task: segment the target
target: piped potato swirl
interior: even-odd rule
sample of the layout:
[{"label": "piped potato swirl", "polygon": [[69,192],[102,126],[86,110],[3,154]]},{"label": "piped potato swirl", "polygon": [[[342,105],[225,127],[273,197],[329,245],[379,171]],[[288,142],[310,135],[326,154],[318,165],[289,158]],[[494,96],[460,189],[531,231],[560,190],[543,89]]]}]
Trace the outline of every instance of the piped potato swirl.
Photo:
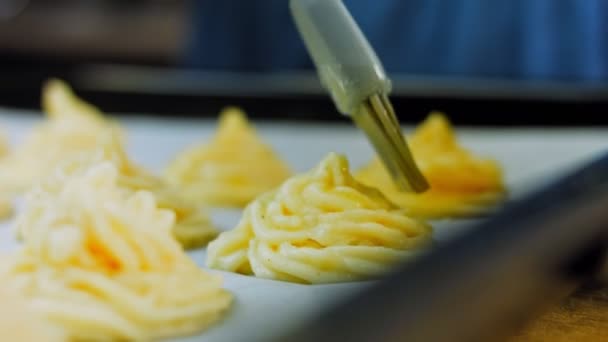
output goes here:
[{"label": "piped potato swirl", "polygon": [[57,191],[37,186],[26,195],[24,209],[17,219],[25,238],[22,249],[1,264],[0,279],[2,284],[17,291],[41,315],[73,340],[149,340],[198,332],[219,319],[231,303],[231,295],[221,288],[221,278],[205,273],[187,256],[170,234],[175,217],[174,212],[158,207],[153,194],[147,191],[131,192],[118,185],[118,171],[111,162],[103,162],[71,175]]},{"label": "piped potato swirl", "polygon": [[223,233],[209,245],[207,263],[210,267],[247,274],[254,274],[259,277],[302,283],[326,283],[359,280],[378,277],[395,264],[418,254],[428,246],[431,240],[431,228],[427,224],[409,217],[389,201],[378,191],[359,183],[351,175],[346,157],[331,153],[311,172],[292,177],[274,191],[261,195],[248,206],[239,224],[234,230]]}]

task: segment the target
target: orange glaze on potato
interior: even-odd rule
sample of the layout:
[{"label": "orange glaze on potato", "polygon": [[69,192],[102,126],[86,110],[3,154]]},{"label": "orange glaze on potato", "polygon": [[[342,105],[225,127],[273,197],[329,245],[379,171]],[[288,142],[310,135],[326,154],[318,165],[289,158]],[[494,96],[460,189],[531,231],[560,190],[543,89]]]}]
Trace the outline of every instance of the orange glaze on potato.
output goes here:
[{"label": "orange glaze on potato", "polygon": [[415,216],[429,218],[436,218],[460,216],[474,216],[482,213],[504,197],[505,190],[501,168],[497,162],[493,160],[477,156],[459,144],[451,124],[443,114],[434,112],[419,126],[408,141],[413,154],[419,167],[431,185],[430,190],[422,194],[405,193],[398,190],[379,159],[375,159],[356,174],[356,178],[365,184],[379,188],[390,200],[407,210],[408,214]]}]

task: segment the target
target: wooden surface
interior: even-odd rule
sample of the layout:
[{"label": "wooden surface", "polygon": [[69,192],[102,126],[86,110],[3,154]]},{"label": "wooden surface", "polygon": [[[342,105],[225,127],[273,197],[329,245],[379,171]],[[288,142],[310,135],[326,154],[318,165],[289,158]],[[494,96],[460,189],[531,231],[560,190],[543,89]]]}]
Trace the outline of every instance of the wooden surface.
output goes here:
[{"label": "wooden surface", "polygon": [[571,341],[575,342],[582,341],[608,341],[608,288],[591,291],[583,291],[568,298],[560,305],[550,310],[530,324],[522,333],[512,339],[512,342],[565,341]]}]

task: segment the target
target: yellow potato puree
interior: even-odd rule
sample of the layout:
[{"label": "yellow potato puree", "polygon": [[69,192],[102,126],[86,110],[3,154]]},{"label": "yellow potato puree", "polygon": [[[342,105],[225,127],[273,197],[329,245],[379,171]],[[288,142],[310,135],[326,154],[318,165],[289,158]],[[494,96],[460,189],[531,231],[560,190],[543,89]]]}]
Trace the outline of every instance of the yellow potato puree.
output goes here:
[{"label": "yellow potato puree", "polygon": [[254,128],[249,124],[245,115],[242,111],[236,108],[227,108],[220,115],[219,125],[216,135],[209,143],[192,147],[178,155],[168,168],[165,174],[168,180],[183,187],[187,198],[200,201],[217,206],[231,206],[242,207],[262,193],[274,188],[290,176],[290,171],[288,167],[270,147],[260,139]]},{"label": "yellow potato puree", "polygon": [[67,84],[58,80],[51,80],[45,84],[43,91],[43,110],[46,115],[46,121],[34,127],[25,140],[0,161],[0,185],[4,190],[13,193],[23,193],[38,181],[47,175],[62,161],[72,156],[96,149],[108,133],[113,132],[122,140],[122,133],[116,122],[106,119],[97,108],[77,98]]},{"label": "yellow potato puree", "polygon": [[[130,161],[126,154],[123,133],[118,123],[106,118],[100,110],[78,98],[64,81],[52,80],[45,85],[43,92],[43,106],[48,118],[36,127],[21,145],[8,156],[0,161],[0,186],[5,186],[22,192],[61,170],[66,173],[63,177],[69,177],[72,170],[85,168],[102,161],[110,161],[117,167],[119,175],[118,184],[125,189],[134,192],[141,190],[150,191],[161,208],[173,210],[176,215],[173,233],[177,240],[186,248],[204,245],[218,234],[201,204],[186,200],[181,194],[181,190]],[[23,237],[23,232],[18,231],[19,236]],[[3,205],[0,201],[0,212]]]},{"label": "yellow potato puree", "polygon": [[263,194],[248,205],[238,226],[231,231],[225,232],[209,244],[207,262],[209,267],[267,278],[302,283],[325,283],[358,280],[378,277],[397,263],[417,255],[427,247],[431,240],[431,227],[424,223],[408,217],[404,211],[397,208],[378,191],[358,183],[350,174],[346,157],[331,153],[314,170],[288,179],[277,190]]},{"label": "yellow potato puree", "polygon": [[46,320],[42,315],[38,314],[29,302],[16,291],[6,288],[6,285],[1,285],[4,287],[0,291],[0,303],[0,329],[3,341],[34,342],[38,342],[42,341],[49,342],[65,342],[67,336],[59,329]]},{"label": "yellow potato puree", "polygon": [[[217,231],[210,221],[207,211],[200,206],[183,199],[178,188],[153,175],[129,160],[123,147],[115,134],[109,134],[99,145],[97,150],[91,152],[73,156],[58,165],[51,177],[40,182],[40,186],[44,187],[50,192],[61,192],[62,183],[67,181],[76,174],[101,162],[111,162],[117,170],[117,184],[124,190],[130,192],[147,191],[153,194],[157,203],[160,208],[170,210],[175,213],[175,220],[172,230],[174,237],[186,248],[198,247],[206,243],[217,235]],[[25,237],[26,232],[18,231],[20,236]]]},{"label": "yellow potato puree", "polygon": [[[0,219],[9,218],[13,213],[13,206],[11,200],[11,191],[8,191],[5,186],[0,183]],[[0,160],[6,156],[9,152],[9,145],[7,139],[5,135],[0,133]]]},{"label": "yellow potato puree", "polygon": [[0,283],[16,290],[32,304],[33,308],[69,336],[69,340],[88,341],[146,341],[198,332],[218,320],[231,303],[231,295],[221,288],[221,279],[202,270],[191,260],[171,235],[175,214],[158,206],[152,193],[145,191],[130,192],[119,185],[119,175],[116,166],[107,160],[74,172],[64,179],[58,173],[53,191],[47,186],[36,186],[26,195],[24,209],[17,218],[17,224],[25,234],[23,247],[1,266]]},{"label": "yellow potato puree", "polygon": [[476,156],[459,144],[452,127],[448,120],[443,114],[435,112],[430,114],[428,118],[418,127],[409,140],[410,147],[418,165],[430,184],[430,190],[423,194],[405,193],[398,190],[379,159],[375,158],[372,162],[357,172],[355,176],[362,183],[379,188],[389,199],[406,210],[408,214],[417,217],[434,218],[472,216],[482,214],[504,197],[505,191],[501,169],[496,161]]}]

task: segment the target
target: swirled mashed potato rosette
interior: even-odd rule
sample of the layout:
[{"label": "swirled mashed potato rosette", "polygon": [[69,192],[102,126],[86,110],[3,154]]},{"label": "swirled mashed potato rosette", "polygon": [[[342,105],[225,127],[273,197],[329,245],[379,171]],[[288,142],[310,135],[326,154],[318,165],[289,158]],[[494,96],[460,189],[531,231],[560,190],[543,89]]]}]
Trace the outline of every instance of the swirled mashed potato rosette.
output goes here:
[{"label": "swirled mashed potato rosette", "polygon": [[[107,134],[94,151],[75,155],[61,162],[54,170],[51,177],[45,179],[38,184],[49,192],[59,193],[64,185],[71,178],[86,170],[92,166],[105,161],[110,162],[116,167],[118,173],[117,178],[117,184],[122,188],[131,192],[143,190],[148,191],[153,194],[159,207],[173,211],[176,217],[172,230],[174,237],[186,248],[198,247],[205,244],[210,240],[217,236],[217,231],[210,221],[208,214],[203,207],[185,199],[181,196],[180,189],[171,185],[130,161],[119,138],[116,134]],[[28,233],[20,229],[29,225],[17,225],[18,236],[24,236]]]},{"label": "swirled mashed potato rosette", "polygon": [[218,320],[231,303],[231,296],[221,288],[221,278],[206,273],[195,265],[170,235],[175,216],[173,212],[159,208],[152,194],[146,191],[131,192],[118,185],[118,171],[112,163],[104,162],[72,176],[62,186],[60,192],[49,192],[39,186],[26,195],[25,207],[18,221],[27,232],[23,248],[5,265],[0,277],[1,283],[16,289],[30,301],[35,310],[64,331],[71,338],[79,340],[148,340],[197,332]]},{"label": "swirled mashed potato rosette", "polygon": [[476,156],[459,144],[450,123],[442,113],[431,113],[427,119],[417,129],[408,141],[413,154],[420,169],[430,183],[430,190],[422,194],[407,193],[399,191],[392,181],[391,177],[378,158],[357,172],[355,176],[362,183],[379,188],[389,199],[403,208],[411,215],[418,217],[434,218],[476,216],[486,212],[505,197],[505,189],[501,169],[496,161]]},{"label": "swirled mashed potato rosette", "polygon": [[192,147],[179,154],[167,169],[165,174],[167,179],[172,182],[183,186],[185,195],[191,199],[218,206],[244,206],[260,194],[276,187],[292,174],[287,166],[268,145],[263,142],[249,123],[244,113],[236,108],[228,108],[220,114],[219,127],[215,137],[207,144]]},{"label": "swirled mashed potato rosette", "polygon": [[408,217],[403,210],[398,209],[378,191],[358,183],[350,174],[347,158],[331,153],[312,171],[291,178],[274,191],[261,195],[248,206],[239,224],[234,230],[223,233],[209,245],[207,259],[209,267],[267,278],[303,283],[329,283],[365,279],[379,276],[396,263],[417,255],[428,246],[431,240],[431,228],[425,223]]},{"label": "swirled mashed potato rosette", "polygon": [[114,134],[122,139],[122,133],[117,123],[107,119],[103,115],[97,108],[77,98],[67,84],[58,80],[50,80],[43,88],[43,109],[47,117],[45,121],[34,128],[21,144],[0,160],[0,185],[6,190],[14,194],[26,191],[62,161],[71,156],[96,149],[107,134]]}]

